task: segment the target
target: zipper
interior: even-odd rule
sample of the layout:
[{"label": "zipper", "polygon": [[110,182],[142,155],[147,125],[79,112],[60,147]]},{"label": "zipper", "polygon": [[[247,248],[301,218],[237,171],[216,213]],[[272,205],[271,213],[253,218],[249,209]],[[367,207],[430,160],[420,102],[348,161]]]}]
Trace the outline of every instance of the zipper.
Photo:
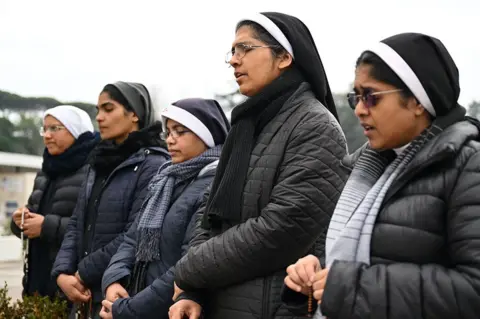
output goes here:
[{"label": "zipper", "polygon": [[96,199],[95,198],[94,209],[94,215],[92,219],[91,227],[90,232],[91,230],[88,250],[88,254],[92,253],[92,245],[95,233],[96,223],[97,218],[98,214],[99,198],[101,198],[101,196],[105,188],[107,179],[102,180],[102,187]]},{"label": "zipper", "polygon": [[[83,258],[89,254],[92,253],[93,241],[95,233],[96,226],[96,222],[98,215],[98,209],[101,197],[106,187],[117,171],[126,167],[135,165],[134,172],[137,172],[139,162],[140,163],[144,161],[141,158],[137,160],[133,160],[130,162],[125,162],[121,164],[117,167],[109,174],[107,178],[102,181],[102,187],[95,200],[94,211],[95,213],[92,220],[91,226],[91,230],[88,250],[85,249],[85,252],[89,252],[85,255],[81,257]],[[90,306],[87,312],[88,318],[92,319],[92,299],[90,299]],[[91,189],[90,191],[90,196],[86,196],[85,200],[86,204],[85,206],[87,209],[89,198],[91,195]],[[149,155],[150,151],[145,149],[144,154]]]},{"label": "zipper", "polygon": [[272,278],[273,277],[269,276],[264,279],[264,284],[262,300],[262,304],[261,319],[269,319],[269,304],[271,288],[272,280]]},{"label": "zipper", "polygon": [[[114,174],[120,166],[114,170],[110,175],[106,178],[102,180],[102,186],[95,201],[94,206],[94,215],[92,219],[90,232],[90,236],[88,244],[88,249],[85,249],[85,255],[82,257],[86,257],[93,252],[93,242],[95,234],[96,224],[97,219],[98,215],[98,209],[101,197],[105,189],[107,184],[111,179]],[[86,310],[86,314],[88,319],[92,319],[92,305],[93,295],[92,293],[89,306]]]},{"label": "zipper", "polygon": [[[99,200],[101,197],[106,187],[117,171],[126,167],[136,165],[134,169],[135,173],[137,171],[138,163],[142,161],[132,161],[132,163],[129,163],[125,162],[121,164],[112,171],[107,178],[102,181],[102,187],[95,201],[95,214],[92,220],[92,225],[90,237],[90,243],[92,243],[94,238],[96,225],[96,222],[98,214],[98,208],[100,200]],[[91,244],[88,250],[89,255],[92,251],[92,246]],[[149,154],[149,150],[144,150],[145,154]],[[86,198],[87,204],[88,206],[88,201]],[[87,256],[82,256],[85,257]]]}]

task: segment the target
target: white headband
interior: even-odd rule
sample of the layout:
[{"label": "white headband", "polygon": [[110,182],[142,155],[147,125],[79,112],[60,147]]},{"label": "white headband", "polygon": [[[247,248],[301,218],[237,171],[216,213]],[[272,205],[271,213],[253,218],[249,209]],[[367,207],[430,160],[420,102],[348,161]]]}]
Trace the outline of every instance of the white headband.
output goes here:
[{"label": "white headband", "polygon": [[174,105],[168,105],[161,113],[163,129],[166,133],[166,125],[167,119],[171,119],[183,125],[189,129],[199,137],[209,148],[213,148],[215,145],[214,139],[212,134],[205,124],[201,121],[195,116],[191,113],[181,108]]},{"label": "white headband", "polygon": [[65,127],[72,135],[76,139],[81,135],[86,132],[94,132],[94,128],[91,119],[87,113],[79,108],[69,105],[61,105],[45,110],[43,118],[49,115],[52,116],[62,123]]},{"label": "white headband", "polygon": [[238,22],[247,21],[252,21],[257,23],[267,30],[266,31],[270,33],[282,46],[292,57],[294,60],[294,55],[292,47],[290,43],[284,34],[276,24],[263,14],[258,13],[256,14],[244,19],[242,19]]},{"label": "white headband", "polygon": [[371,51],[380,57],[399,77],[412,92],[422,105],[431,115],[436,116],[436,112],[422,84],[414,72],[399,54],[389,46],[383,42],[379,42],[366,51]]}]

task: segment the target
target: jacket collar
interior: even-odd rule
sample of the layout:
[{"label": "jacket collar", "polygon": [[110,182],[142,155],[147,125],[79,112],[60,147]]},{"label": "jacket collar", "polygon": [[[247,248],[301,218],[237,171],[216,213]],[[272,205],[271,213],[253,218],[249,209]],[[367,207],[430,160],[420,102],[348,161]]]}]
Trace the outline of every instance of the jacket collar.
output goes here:
[{"label": "jacket collar", "polygon": [[[454,124],[445,129],[442,133],[436,136],[419,151],[405,170],[401,172],[388,190],[383,203],[385,203],[399,190],[420,172],[437,163],[454,158],[461,150],[468,141],[478,139],[479,135],[479,128],[469,121],[463,121]],[[357,160],[362,154],[367,146],[367,142],[355,152],[344,157],[341,164],[350,170],[352,170]]]}]

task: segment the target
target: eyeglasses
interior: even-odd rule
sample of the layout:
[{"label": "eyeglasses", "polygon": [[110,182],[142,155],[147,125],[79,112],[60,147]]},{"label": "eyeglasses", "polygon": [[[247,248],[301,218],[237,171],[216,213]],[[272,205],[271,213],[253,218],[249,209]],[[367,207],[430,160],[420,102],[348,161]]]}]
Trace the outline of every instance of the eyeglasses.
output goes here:
[{"label": "eyeglasses", "polygon": [[347,96],[348,102],[350,107],[354,110],[361,99],[365,107],[368,108],[375,106],[378,102],[379,100],[378,96],[380,95],[403,91],[400,89],[391,90],[375,92],[371,90],[367,90],[365,89],[362,94],[356,94],[355,92],[351,92],[347,94]]},{"label": "eyeglasses", "polygon": [[231,60],[234,55],[238,60],[240,60],[250,51],[257,48],[276,48],[280,47],[275,45],[271,46],[251,45],[243,44],[244,43],[239,43],[232,47],[231,50],[226,53],[225,62],[226,63],[230,63]]},{"label": "eyeglasses", "polygon": [[44,137],[46,133],[49,132],[53,134],[64,129],[65,129],[65,127],[60,125],[54,125],[52,126],[44,127],[40,127],[39,132],[40,136]]},{"label": "eyeglasses", "polygon": [[189,130],[184,129],[179,131],[174,130],[167,132],[161,132],[160,135],[161,139],[165,141],[167,140],[170,135],[175,139],[176,139],[183,135],[187,133],[191,133],[191,131]]}]

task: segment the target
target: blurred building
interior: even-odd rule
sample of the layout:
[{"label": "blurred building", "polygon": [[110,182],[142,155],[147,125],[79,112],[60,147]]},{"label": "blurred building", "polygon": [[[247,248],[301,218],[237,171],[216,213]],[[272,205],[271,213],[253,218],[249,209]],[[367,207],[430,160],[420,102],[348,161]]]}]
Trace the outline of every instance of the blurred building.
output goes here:
[{"label": "blurred building", "polygon": [[0,225],[5,225],[8,220],[16,209],[26,204],[29,196],[33,188],[34,179],[37,173],[41,168],[43,159],[39,156],[11,153],[0,152]]}]

